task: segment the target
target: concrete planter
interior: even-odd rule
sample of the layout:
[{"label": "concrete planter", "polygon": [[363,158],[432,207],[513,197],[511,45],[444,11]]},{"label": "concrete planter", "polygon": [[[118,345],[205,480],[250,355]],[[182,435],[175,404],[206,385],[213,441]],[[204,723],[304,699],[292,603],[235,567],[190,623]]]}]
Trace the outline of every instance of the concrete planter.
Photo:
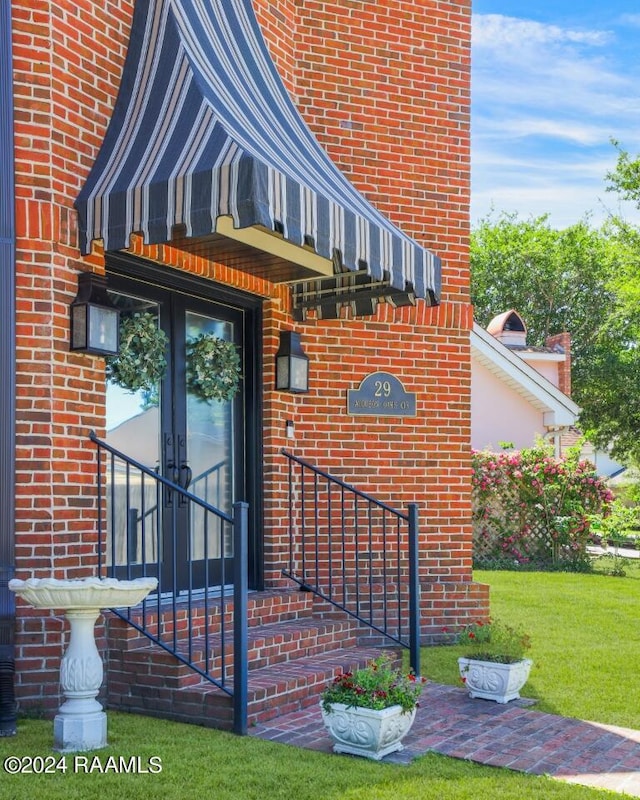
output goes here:
[{"label": "concrete planter", "polygon": [[415,717],[416,709],[403,713],[402,707],[398,705],[381,710],[376,710],[365,708],[350,707],[340,703],[335,703],[331,705],[332,712],[328,713],[321,707],[323,721],[334,741],[333,752],[353,754],[379,760],[390,753],[404,749],[400,741],[411,728]]},{"label": "concrete planter", "polygon": [[529,659],[523,659],[515,663],[505,664],[460,657],[458,661],[460,674],[463,679],[471,697],[491,700],[503,704],[520,697],[519,692],[526,682],[533,662]]}]

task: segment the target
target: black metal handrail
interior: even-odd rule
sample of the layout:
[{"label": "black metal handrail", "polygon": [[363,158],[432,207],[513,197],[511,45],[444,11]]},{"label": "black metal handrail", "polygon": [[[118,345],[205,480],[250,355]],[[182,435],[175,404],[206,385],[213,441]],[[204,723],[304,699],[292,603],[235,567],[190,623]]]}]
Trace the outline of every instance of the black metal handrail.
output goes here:
[{"label": "black metal handrail", "polygon": [[[248,659],[247,601],[248,595],[248,505],[243,502],[234,502],[232,515],[228,514],[103,441],[92,432],[89,437],[97,449],[98,529],[98,576],[128,578],[153,575],[159,582],[157,591],[134,609],[112,609],[116,615],[234,699],[234,731],[242,735],[247,733]],[[185,553],[186,584],[178,584],[179,572],[176,555],[180,549]],[[233,623],[229,622],[227,583],[233,580]],[[213,557],[219,561],[220,574],[213,580],[208,566]],[[229,660],[228,647],[230,640],[233,644],[233,658]],[[179,529],[178,520],[187,521],[186,529]],[[230,558],[233,562],[231,569],[224,564]],[[198,639],[203,649],[195,647]]]},{"label": "black metal handrail", "polygon": [[312,592],[386,638],[408,649],[411,667],[416,674],[420,673],[418,538],[418,506],[414,503],[408,505],[406,513],[399,511],[283,449],[289,464],[289,549],[288,567],[282,572],[306,591]]}]

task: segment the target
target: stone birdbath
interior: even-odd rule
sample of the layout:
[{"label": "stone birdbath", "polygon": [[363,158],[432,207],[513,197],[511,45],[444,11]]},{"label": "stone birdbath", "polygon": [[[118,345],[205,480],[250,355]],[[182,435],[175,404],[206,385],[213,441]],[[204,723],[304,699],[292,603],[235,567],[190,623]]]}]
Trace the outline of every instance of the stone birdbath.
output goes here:
[{"label": "stone birdbath", "polygon": [[9,589],[35,608],[64,610],[70,625],[70,641],[61,663],[60,680],[65,699],[54,720],[54,748],[64,754],[101,748],[107,745],[107,715],[96,698],[103,681],[103,663],[96,646],[94,626],[102,608],[132,607],[143,600],[157,585],[157,578],[140,578],[132,580],[102,579],[91,577],[77,580],[61,580],[53,578],[18,580],[9,580]]}]

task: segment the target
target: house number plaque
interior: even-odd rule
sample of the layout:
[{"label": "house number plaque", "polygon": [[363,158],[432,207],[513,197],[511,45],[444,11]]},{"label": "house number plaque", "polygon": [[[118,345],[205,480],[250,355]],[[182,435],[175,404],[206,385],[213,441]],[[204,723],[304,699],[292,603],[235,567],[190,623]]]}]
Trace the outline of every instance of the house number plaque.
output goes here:
[{"label": "house number plaque", "polygon": [[354,415],[386,416],[393,417],[416,416],[416,394],[407,392],[402,383],[397,377],[385,372],[375,372],[364,378],[358,389],[348,390],[347,397],[347,414]]}]

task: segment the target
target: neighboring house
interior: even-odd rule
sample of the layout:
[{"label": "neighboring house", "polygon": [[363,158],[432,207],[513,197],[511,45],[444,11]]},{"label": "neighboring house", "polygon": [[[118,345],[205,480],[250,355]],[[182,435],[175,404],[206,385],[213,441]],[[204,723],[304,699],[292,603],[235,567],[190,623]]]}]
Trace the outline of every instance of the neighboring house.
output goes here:
[{"label": "neighboring house", "polygon": [[[472,333],[472,449],[501,450],[501,443],[510,443],[516,449],[532,446],[539,437],[552,444],[558,456],[580,443],[583,437],[577,425],[580,408],[571,398],[571,341],[568,331],[547,337],[546,347],[532,347],[527,344],[527,332],[524,320],[514,309],[495,316],[485,331],[475,322]],[[610,477],[618,474],[625,469],[605,451],[598,450],[587,441],[582,441],[582,456],[592,462],[600,476]]]},{"label": "neighboring house", "polygon": [[597,450],[590,442],[585,441],[577,425],[580,408],[571,398],[571,337],[567,331],[547,337],[546,347],[530,347],[527,343],[527,328],[520,314],[512,309],[493,318],[485,330],[475,323],[471,335],[471,444],[474,450],[500,450],[502,442],[511,443],[514,448],[531,447],[539,436],[553,445],[556,454],[560,455],[581,442],[582,457],[592,462],[598,474],[607,478],[622,473],[626,468],[603,450]]},{"label": "neighboring house", "polygon": [[569,431],[562,438],[562,445],[563,449],[574,446],[580,442],[582,457],[591,462],[594,466],[598,475],[608,479],[616,478],[624,480],[623,475],[627,472],[627,467],[613,459],[609,451],[597,449],[591,442],[585,440],[580,430],[576,428]]},{"label": "neighboring house", "polygon": [[522,318],[516,311],[510,310],[493,319],[486,330],[475,324],[471,335],[472,353],[472,447],[477,450],[486,449],[499,450],[504,441],[517,449],[531,447],[539,436],[553,444],[556,454],[560,455],[564,448],[565,436],[574,429],[580,409],[570,397],[570,338],[566,333],[548,338],[546,347],[528,347],[526,339],[526,327]]},{"label": "neighboring house", "polygon": [[[247,0],[148,0],[106,4],[100,0],[40,5],[11,0],[0,11],[0,550],[0,728],[12,726],[11,684],[21,707],[52,711],[60,704],[59,667],[67,627],[60,610],[36,611],[7,591],[9,578],[154,575],[161,581],[153,613],[133,620],[173,652],[168,656],[110,614],[98,624],[98,638],[107,653],[106,699],[112,706],[227,727],[232,724],[230,661],[217,663],[231,642],[217,638],[233,612],[226,591],[232,582],[247,610],[235,618],[265,632],[260,646],[253,637],[237,658],[272,672],[249,690],[250,719],[264,719],[288,703],[308,703],[330,674],[363,658],[347,620],[314,619],[323,602],[297,587],[359,599],[358,615],[386,626],[390,614],[426,642],[437,639],[443,626],[455,627],[488,614],[488,589],[472,580],[469,480],[471,307],[468,295],[470,0],[379,0],[375,3]],[[104,352],[112,349],[109,303],[126,319],[144,319],[167,336],[166,365],[153,386],[128,392],[105,381]],[[232,395],[213,400],[192,383],[191,341],[232,342],[241,360],[242,380]],[[415,503],[418,507],[419,607],[411,614],[405,598],[408,533]],[[282,453],[284,449],[403,512],[387,525],[384,508],[336,484]],[[174,659],[193,661],[204,640],[211,646],[194,667],[225,689],[193,690],[191,673]],[[231,528],[242,539],[243,502],[248,504],[246,565],[233,548]],[[86,300],[100,316],[90,347],[82,342]],[[558,398],[549,425],[562,425],[572,406]],[[307,658],[303,671],[268,661]],[[275,624],[286,624],[285,645],[273,645]],[[492,351],[483,334],[474,332],[475,352]],[[499,363],[516,374],[509,351]],[[122,345],[144,357],[145,345]]]}]

